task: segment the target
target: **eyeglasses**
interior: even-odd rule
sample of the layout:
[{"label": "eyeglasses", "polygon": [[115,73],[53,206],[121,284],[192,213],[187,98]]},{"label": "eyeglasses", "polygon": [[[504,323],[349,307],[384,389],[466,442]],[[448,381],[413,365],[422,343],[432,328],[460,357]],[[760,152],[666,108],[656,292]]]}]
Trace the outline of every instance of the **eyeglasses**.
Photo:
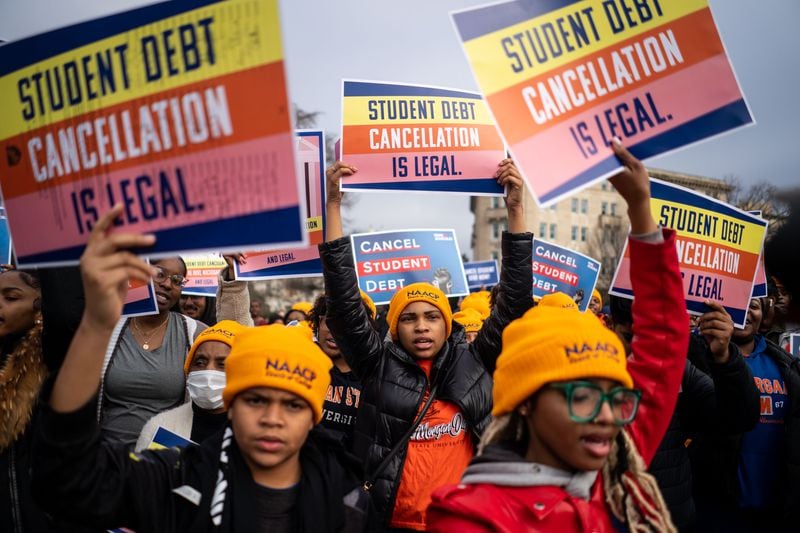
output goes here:
[{"label": "eyeglasses", "polygon": [[641,397],[641,391],[622,387],[616,387],[606,392],[597,384],[587,381],[574,381],[565,383],[551,383],[550,386],[563,391],[567,400],[570,419],[578,423],[587,423],[595,419],[599,413],[604,402],[608,401],[616,425],[625,425],[631,423],[636,415]]},{"label": "eyeglasses", "polygon": [[155,267],[155,271],[154,280],[158,283],[162,283],[169,279],[174,286],[179,286],[183,287],[188,281],[183,275],[177,274],[167,275],[165,271],[159,267]]}]

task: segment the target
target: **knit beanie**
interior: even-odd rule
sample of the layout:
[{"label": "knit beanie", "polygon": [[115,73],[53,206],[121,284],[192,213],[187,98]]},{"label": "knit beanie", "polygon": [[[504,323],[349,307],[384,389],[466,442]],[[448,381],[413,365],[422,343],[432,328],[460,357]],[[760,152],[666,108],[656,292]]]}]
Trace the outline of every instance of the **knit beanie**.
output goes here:
[{"label": "knit beanie", "polygon": [[[481,293],[473,293],[466,296],[462,301],[460,305],[460,310],[464,310],[469,308],[477,311],[481,315],[481,319],[484,320],[490,315],[491,310],[489,300],[489,298]],[[482,290],[488,295],[489,293]]]},{"label": "knit beanie", "polygon": [[227,410],[239,393],[251,388],[264,387],[279,389],[295,394],[305,400],[313,410],[316,424],[322,419],[322,407],[330,381],[330,370],[333,363],[312,340],[302,328],[274,324],[255,328],[249,328],[237,337],[225,365],[226,379],[226,386],[223,392],[223,400]]},{"label": "knit beanie", "polygon": [[313,303],[304,301],[294,303],[291,307],[289,311],[299,311],[307,315],[310,313],[313,308]]},{"label": "knit beanie", "polygon": [[184,372],[188,375],[195,353],[201,344],[208,341],[219,341],[232,347],[235,338],[248,328],[232,320],[222,320],[216,324],[207,328],[200,333],[192,345],[184,363]]},{"label": "knit beanie", "polygon": [[499,416],[512,412],[516,407],[548,383],[581,379],[608,379],[620,383],[626,387],[633,387],[633,381],[626,369],[626,358],[624,348],[615,333],[602,325],[594,315],[577,312],[577,308],[570,297],[561,292],[543,296],[537,306],[507,326],[503,334],[502,351],[497,361],[493,389],[494,404],[492,415]]},{"label": "knit beanie", "polygon": [[452,330],[452,312],[446,296],[441,290],[428,283],[414,283],[399,290],[390,300],[389,307],[386,318],[388,323],[391,336],[393,340],[397,340],[397,326],[400,314],[409,304],[418,301],[423,301],[435,306],[441,311],[445,322],[446,330],[446,336],[449,337]]},{"label": "knit beanie", "polygon": [[483,321],[479,312],[472,308],[468,308],[454,314],[453,319],[465,328],[466,332],[471,333],[478,332],[482,327]]}]

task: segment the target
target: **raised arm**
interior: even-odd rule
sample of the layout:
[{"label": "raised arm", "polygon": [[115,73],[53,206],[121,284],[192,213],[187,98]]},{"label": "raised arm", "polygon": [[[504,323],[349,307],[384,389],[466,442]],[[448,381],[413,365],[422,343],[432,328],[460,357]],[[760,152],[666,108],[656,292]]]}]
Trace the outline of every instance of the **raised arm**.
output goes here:
[{"label": "raised arm", "polygon": [[118,205],[99,219],[92,232],[81,260],[81,270],[86,304],[82,318],[54,384],[49,404],[54,411],[64,413],[78,410],[96,395],[99,386],[104,355],[114,327],[121,316],[130,278],[149,282],[151,275],[151,267],[126,249],[150,246],[155,242],[155,236],[123,233],[108,234],[113,222],[122,213],[122,206]]},{"label": "raised arm", "polygon": [[326,170],[327,188],[326,213],[327,217],[326,242],[319,245],[325,283],[327,302],[327,311],[326,322],[346,361],[359,379],[363,380],[375,369],[383,350],[382,339],[371,325],[362,301],[357,280],[350,239],[342,236],[342,230],[340,213],[341,195],[339,184],[342,176],[352,175],[358,169],[341,162],[336,162]]},{"label": "raised arm", "polygon": [[532,233],[525,232],[523,207],[522,203],[523,187],[522,179],[512,159],[504,159],[500,164],[496,176],[500,185],[505,186],[507,190],[506,205],[508,220],[508,231],[502,234],[502,260],[499,290],[496,295],[492,311],[471,346],[479,355],[490,373],[494,371],[496,360],[501,351],[502,331],[511,321],[522,316],[532,305]]},{"label": "raised arm", "polygon": [[633,329],[632,354],[628,362],[628,369],[634,380],[635,386],[643,392],[639,412],[634,422],[627,428],[645,462],[649,464],[665,433],[673,413],[684,370],[689,338],[688,315],[685,310],[683,287],[675,245],[675,233],[671,230],[660,231],[651,214],[649,178],[644,165],[630,154],[616,139],[613,144],[614,151],[624,165],[624,171],[609,180],[627,203],[632,235],[629,239],[631,280],[635,297],[633,305]]},{"label": "raised arm", "polygon": [[216,312],[217,320],[232,320],[245,326],[252,327],[254,323],[250,313],[250,297],[247,281],[238,281],[234,279],[234,262],[246,263],[246,256],[240,253],[238,254],[222,255],[228,265],[220,271],[218,278],[218,286],[216,296]]}]

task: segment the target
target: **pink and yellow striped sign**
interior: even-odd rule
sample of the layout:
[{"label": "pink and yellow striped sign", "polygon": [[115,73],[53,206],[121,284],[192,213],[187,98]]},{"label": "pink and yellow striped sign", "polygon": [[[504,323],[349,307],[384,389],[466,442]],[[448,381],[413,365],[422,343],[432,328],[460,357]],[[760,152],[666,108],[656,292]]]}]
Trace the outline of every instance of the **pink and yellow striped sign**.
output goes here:
[{"label": "pink and yellow striped sign", "polygon": [[480,94],[441,88],[382,82],[343,80],[341,160],[357,167],[359,171],[341,182],[342,190],[377,191],[422,191],[451,192],[478,195],[503,195],[503,190],[493,177],[499,163],[505,156],[502,140]]},{"label": "pink and yellow striped sign", "polygon": [[452,18],[463,43],[463,47],[485,99],[536,200],[542,205],[549,205],[571,193],[616,173],[621,167],[608,144],[617,135],[638,159],[659,155],[753,122],[717,31],[707,0],[584,0],[543,0],[534,2],[508,2],[452,13]]},{"label": "pink and yellow striped sign", "polygon": [[286,87],[277,0],[191,0],[158,4],[32,37],[0,48],[0,138],[8,154],[0,163],[0,181],[20,264],[65,264],[77,262],[93,223],[116,202],[126,205],[119,224],[130,231],[155,232],[158,240],[148,255],[163,256],[191,250],[239,250],[257,245],[266,248],[306,242],[294,169],[291,120]]}]

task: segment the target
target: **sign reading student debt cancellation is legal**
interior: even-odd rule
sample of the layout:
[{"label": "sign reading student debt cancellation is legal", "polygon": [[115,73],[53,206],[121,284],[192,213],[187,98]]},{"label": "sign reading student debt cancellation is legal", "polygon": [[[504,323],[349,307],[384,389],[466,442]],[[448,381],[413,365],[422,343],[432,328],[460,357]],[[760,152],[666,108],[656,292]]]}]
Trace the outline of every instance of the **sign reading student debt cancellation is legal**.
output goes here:
[{"label": "sign reading student debt cancellation is legal", "polygon": [[341,160],[360,169],[357,173],[342,180],[342,190],[442,191],[480,195],[503,195],[503,190],[493,176],[505,155],[503,143],[480,94],[450,89],[391,83],[343,80]]},{"label": "sign reading student debt cancellation is legal", "polygon": [[206,296],[216,297],[220,271],[227,265],[226,260],[216,253],[198,254],[184,255],[183,258],[187,268],[186,282],[181,291],[181,295]]},{"label": "sign reading student debt cancellation is legal", "polygon": [[[750,213],[682,187],[651,178],[651,208],[653,217],[659,226],[676,230],[676,244],[687,309],[691,314],[700,315],[709,310],[704,301],[709,300],[721,303],[739,328],[744,325],[767,227],[766,221]],[[630,256],[627,242],[609,292],[622,297],[634,298],[630,278]]]},{"label": "sign reading student debt cancellation is legal", "polygon": [[638,159],[655,156],[753,122],[713,20],[707,0],[544,0],[506,2],[452,13],[452,17],[471,67],[501,132],[537,201],[545,206],[597,180],[611,176],[621,168],[608,143],[617,135]]},{"label": "sign reading student debt cancellation is legal", "polygon": [[422,282],[429,283],[439,288],[448,296],[461,296],[469,293],[467,282],[454,229],[419,229],[357,234],[351,236],[358,280],[360,289],[367,293],[377,305],[388,304],[394,294],[400,289],[413,283]]},{"label": "sign reading student debt cancellation is legal", "polygon": [[256,280],[318,276],[322,276],[322,267],[317,246],[324,241],[325,215],[325,155],[324,132],[317,130],[301,130],[296,132],[295,143],[299,177],[304,194],[305,210],[307,217],[306,224],[309,246],[267,251],[247,252],[245,264],[235,263],[235,279]]},{"label": "sign reading student debt cancellation is legal", "polygon": [[286,89],[277,0],[187,0],[179,2],[166,2],[57,30],[0,47],[0,135],[5,157],[0,158],[0,182],[19,261],[23,265],[64,264],[77,262],[94,222],[116,202],[124,205],[118,230],[156,233],[157,244],[143,252],[153,256],[169,256],[179,251],[269,248],[306,242],[294,169],[290,109]]},{"label": "sign reading student debt cancellation is legal", "polygon": [[562,292],[573,298],[581,311],[586,311],[588,306],[600,272],[600,262],[576,251],[534,238],[532,267],[533,275],[533,296],[537,299],[554,292]]}]

